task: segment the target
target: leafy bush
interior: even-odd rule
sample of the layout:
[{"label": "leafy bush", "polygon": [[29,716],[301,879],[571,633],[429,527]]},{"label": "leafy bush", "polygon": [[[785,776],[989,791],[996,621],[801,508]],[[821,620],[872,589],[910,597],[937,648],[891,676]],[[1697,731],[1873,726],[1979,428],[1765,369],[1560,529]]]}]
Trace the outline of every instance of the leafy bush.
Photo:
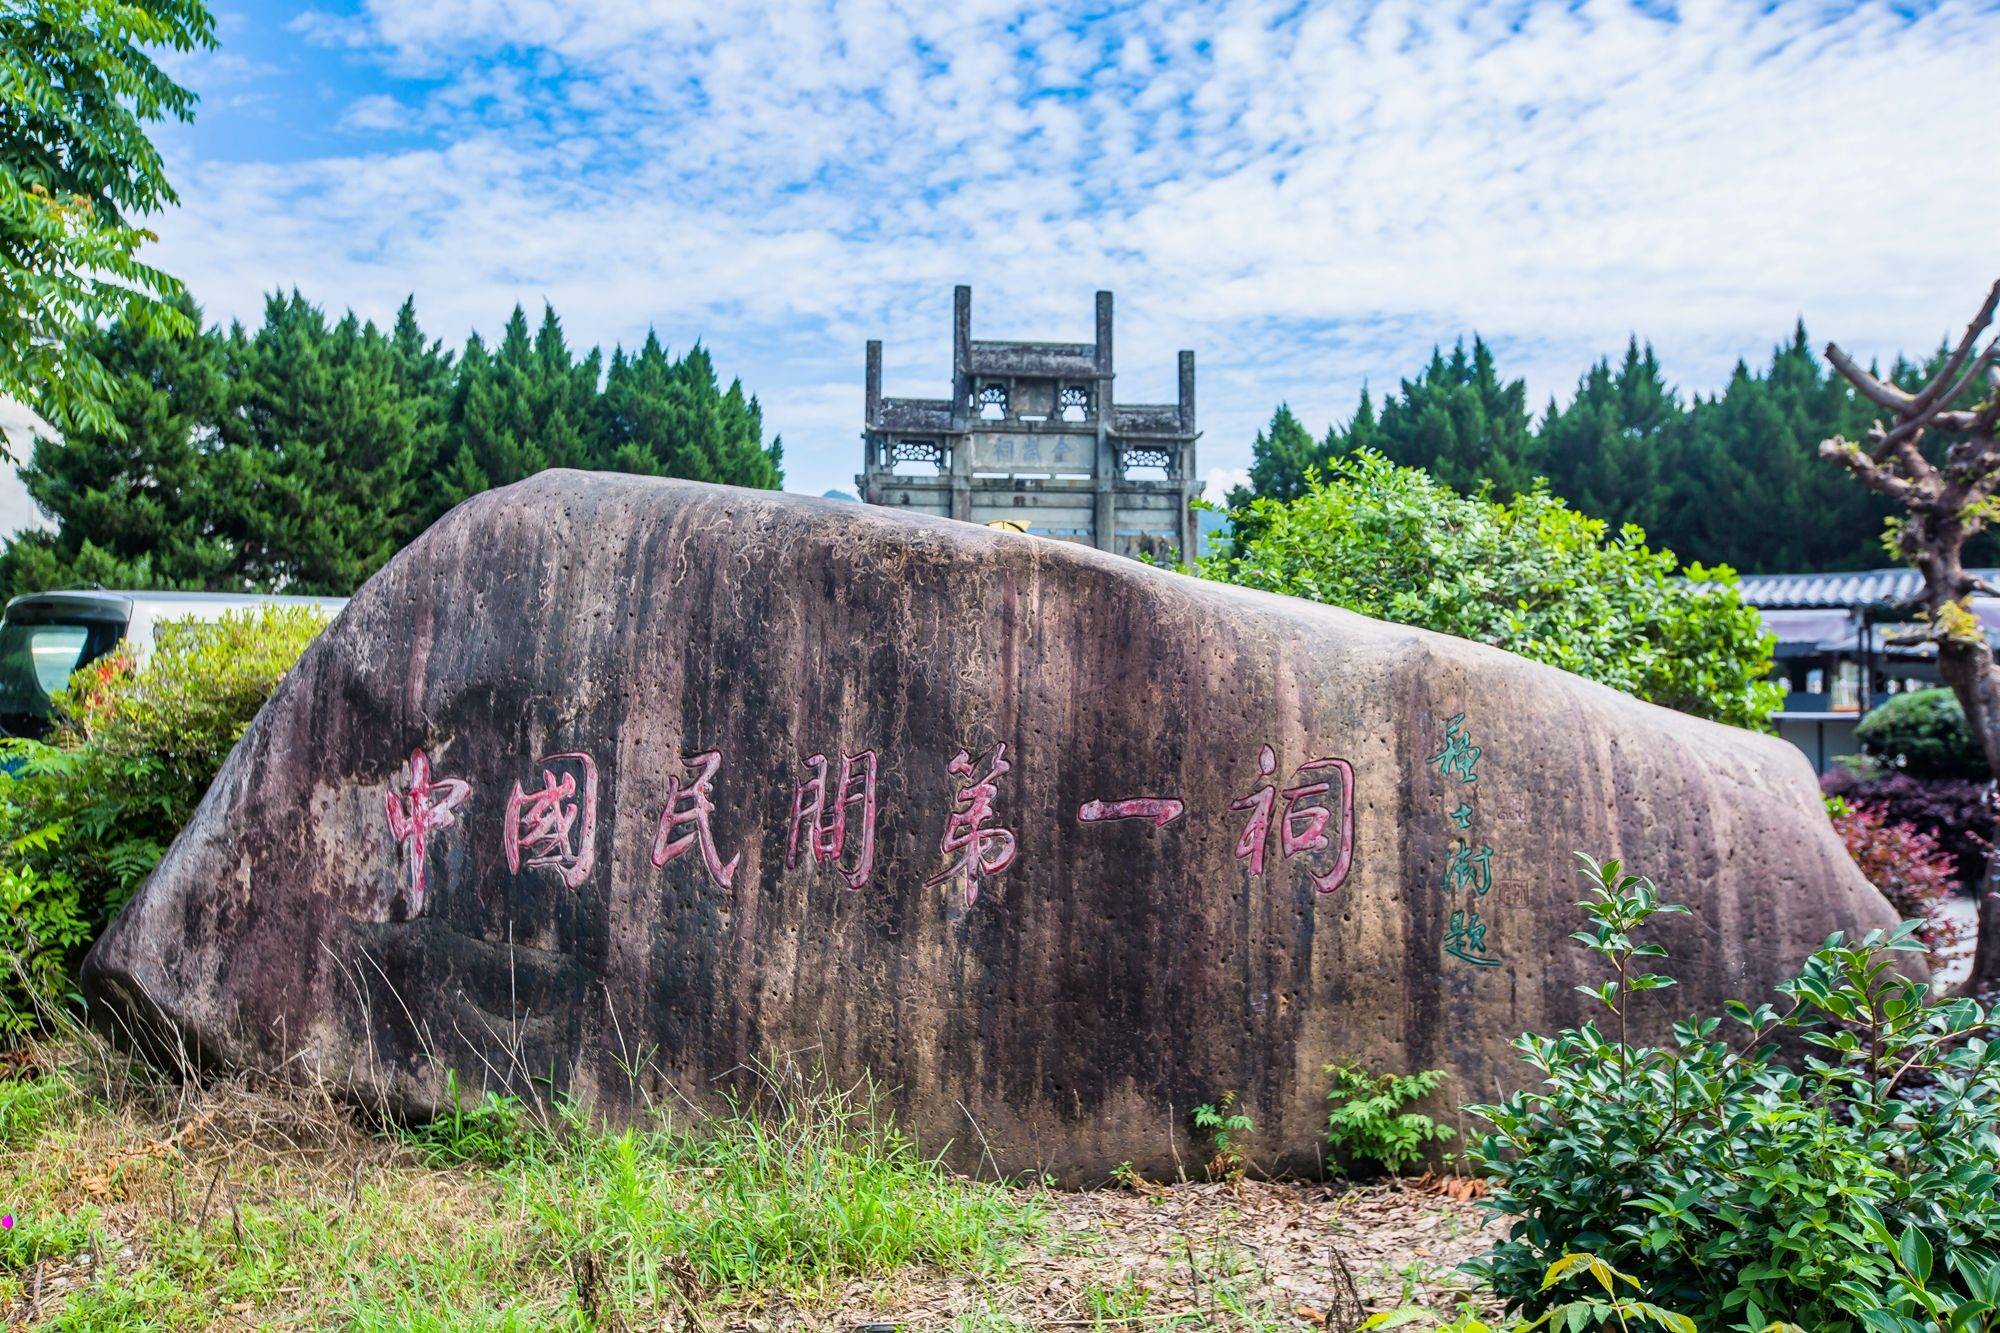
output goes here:
[{"label": "leafy bush", "polygon": [[57,725],[48,743],[17,739],[3,743],[14,772],[0,774],[0,838],[8,852],[0,867],[0,1040],[35,1027],[35,1010],[63,996],[76,960],[155,866],[202,798],[227,754],[325,621],[309,607],[265,607],[215,620],[178,622],[161,626],[153,653],[142,670],[119,654],[83,666],[56,698]]},{"label": "leafy bush", "polygon": [[1957,945],[1963,932],[1945,910],[1946,899],[1960,887],[1953,859],[1941,849],[1935,836],[1902,822],[1892,821],[1880,808],[1868,803],[1851,803],[1839,798],[1828,798],[1831,820],[1855,863],[1904,918],[1921,921],[1917,937],[1932,951]]},{"label": "leafy bush", "polygon": [[1211,1144],[1211,1156],[1205,1170],[1212,1180],[1241,1180],[1247,1167],[1247,1153],[1243,1142],[1255,1131],[1254,1120],[1236,1107],[1236,1093],[1229,1091],[1222,1094],[1216,1103],[1199,1105],[1193,1108],[1192,1117],[1195,1128],[1208,1136]]},{"label": "leafy bush", "polygon": [[1368,1161],[1393,1174],[1419,1160],[1424,1154],[1424,1145],[1452,1137],[1453,1130],[1420,1113],[1403,1111],[1401,1107],[1430,1095],[1444,1082],[1444,1072],[1433,1069],[1408,1075],[1374,1074],[1352,1063],[1327,1066],[1325,1072],[1334,1077],[1328,1100],[1332,1103],[1327,1125],[1327,1141],[1344,1165]]},{"label": "leafy bush", "polygon": [[1843,798],[1851,805],[1866,804],[1881,811],[1890,822],[1907,824],[1937,840],[1940,848],[1954,859],[1956,877],[1961,884],[1975,886],[1983,881],[1986,859],[1994,832],[1994,810],[1990,783],[1964,779],[1919,779],[1903,773],[1883,774],[1858,771],[1843,765],[1834,767],[1821,779],[1824,793]]},{"label": "leafy bush", "polygon": [[462,1097],[455,1071],[447,1071],[447,1109],[429,1122],[401,1127],[397,1133],[426,1165],[441,1167],[473,1165],[501,1166],[535,1157],[550,1147],[549,1130],[520,1098],[487,1091],[481,1099],[468,1103]]},{"label": "leafy bush", "polygon": [[1978,1328],[2000,1307],[2000,1057],[1988,1046],[1989,1015],[1967,998],[1940,1002],[1893,970],[1893,954],[1920,949],[1914,922],[1852,942],[1834,935],[1779,992],[1786,1005],[1727,1003],[1735,1044],[1722,1037],[1722,1016],[1680,1021],[1665,1046],[1632,1046],[1622,1036],[1633,995],[1672,983],[1638,969],[1663,951],[1632,938],[1663,906],[1651,885],[1611,863],[1591,867],[1590,928],[1576,937],[1609,964],[1611,979],[1582,989],[1605,1003],[1620,1033],[1609,1039],[1594,1025],[1515,1043],[1542,1081],[1498,1105],[1471,1108],[1493,1126],[1469,1155],[1495,1182],[1489,1201],[1516,1222],[1478,1268],[1511,1309],[1546,1309],[1543,1273],[1561,1255],[1586,1251],[1636,1278],[1647,1301],[1692,1314],[1701,1329],[1763,1329],[1776,1318],[1823,1333]]},{"label": "leafy bush", "polygon": [[[1588,1252],[1574,1252],[1557,1259],[1542,1277],[1543,1292],[1586,1276],[1602,1288],[1602,1296],[1592,1293],[1551,1305],[1532,1321],[1514,1321],[1502,1329],[1469,1312],[1452,1318],[1421,1306],[1406,1305],[1368,1316],[1358,1330],[1427,1329],[1442,1333],[1532,1333],[1539,1329],[1562,1330],[1660,1328],[1672,1333],[1697,1333],[1697,1325],[1687,1317],[1632,1296],[1624,1288],[1638,1289],[1638,1281]],[[1800,1333],[1784,1325],[1773,1324],[1759,1333]]]},{"label": "leafy bush", "polygon": [[[29,828],[0,802],[0,820],[4,820],[7,855],[0,862],[0,1048],[38,1027],[41,1009],[68,993],[72,963],[92,937],[74,880],[66,871],[45,864],[55,853],[67,829],[59,819]],[[10,781],[0,774],[0,785]]]},{"label": "leafy bush", "polygon": [[1541,486],[1505,502],[1459,494],[1421,470],[1397,466],[1365,450],[1331,461],[1328,473],[1292,502],[1256,499],[1245,512],[1243,544],[1198,563],[1204,577],[1323,601],[1380,618],[1485,642],[1587,677],[1659,704],[1742,726],[1764,728],[1782,700],[1782,688],[1770,680],[1773,642],[1737,594],[1732,570],[1689,565],[1683,578],[1674,554],[1645,547],[1643,531],[1629,525],[1617,530],[1575,511]]},{"label": "leafy bush", "polygon": [[1951,689],[1937,688],[1896,695],[1869,712],[1856,727],[1855,736],[1864,754],[1880,762],[1887,769],[1921,779],[1967,779],[1984,782],[1993,776],[1983,751],[1970,731],[1961,705]]}]

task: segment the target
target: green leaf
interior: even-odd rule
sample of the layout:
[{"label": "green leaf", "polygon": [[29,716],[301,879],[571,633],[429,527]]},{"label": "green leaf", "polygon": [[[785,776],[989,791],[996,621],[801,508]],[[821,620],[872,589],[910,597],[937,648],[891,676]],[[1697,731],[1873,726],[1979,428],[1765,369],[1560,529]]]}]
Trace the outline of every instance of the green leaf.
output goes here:
[{"label": "green leaf", "polygon": [[1905,1270],[1920,1283],[1928,1282],[1931,1274],[1933,1256],[1931,1244],[1921,1230],[1912,1225],[1905,1229],[1898,1243],[1898,1252]]}]

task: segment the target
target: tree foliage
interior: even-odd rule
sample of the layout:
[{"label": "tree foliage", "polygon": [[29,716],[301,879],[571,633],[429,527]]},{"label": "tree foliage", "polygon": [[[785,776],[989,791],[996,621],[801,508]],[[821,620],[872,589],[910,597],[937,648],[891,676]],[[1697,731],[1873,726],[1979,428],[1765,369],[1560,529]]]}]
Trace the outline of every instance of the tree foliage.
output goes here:
[{"label": "tree foliage", "polygon": [[0,0],[0,392],[26,401],[59,428],[111,429],[115,422],[106,405],[114,373],[98,359],[91,331],[112,316],[150,332],[190,332],[177,281],[138,258],[142,246],[155,237],[136,220],[177,200],[147,133],[149,123],[191,119],[197,97],[171,79],[152,56],[157,49],[185,52],[214,46],[214,21],[201,0]]},{"label": "tree foliage", "polygon": [[1233,488],[1228,501],[1233,508],[1242,508],[1258,497],[1281,501],[1294,499],[1306,489],[1312,471],[1325,465],[1333,447],[1333,435],[1323,442],[1314,438],[1287,404],[1279,404],[1268,427],[1258,433],[1253,445],[1253,460],[1250,472],[1250,486]]},{"label": "tree foliage", "polygon": [[1501,502],[1485,492],[1464,496],[1429,475],[1365,450],[1333,461],[1327,474],[1289,504],[1260,499],[1249,506],[1249,536],[1198,566],[1203,576],[1339,605],[1368,615],[1493,644],[1667,706],[1739,725],[1762,727],[1781,699],[1781,688],[1768,680],[1772,646],[1753,609],[1740,602],[1730,570],[1691,566],[1683,572],[1672,553],[1649,549],[1637,528],[1617,529],[1575,511],[1540,486]]},{"label": "tree foliage", "polygon": [[[764,442],[761,407],[737,382],[723,387],[704,347],[673,358],[651,334],[637,354],[574,353],[552,309],[534,330],[518,307],[492,349],[474,335],[458,358],[424,334],[408,301],[386,331],[349,313],[336,321],[295,291],[269,297],[261,324],[176,337],[145,322],[117,321],[82,335],[91,356],[107,370],[106,422],[76,424],[62,439],[39,439],[22,477],[32,498],[58,522],[56,531],[23,534],[0,557],[0,584],[11,593],[78,585],[346,594],[454,503],[553,466],[640,472],[767,488],[782,484],[781,444]],[[191,328],[199,326],[199,311],[183,297],[176,308]]]},{"label": "tree foliage", "polygon": [[[1468,493],[1489,482],[1502,498],[1531,489],[1537,477],[1574,506],[1618,526],[1637,524],[1657,544],[1692,561],[1750,572],[1803,572],[1880,567],[1887,561],[1882,541],[1890,503],[1843,482],[1816,458],[1822,439],[1860,434],[1876,409],[1814,356],[1802,325],[1776,347],[1761,370],[1739,363],[1719,393],[1684,398],[1669,382],[1652,348],[1633,338],[1619,359],[1603,359],[1583,372],[1567,402],[1550,401],[1538,419],[1526,412],[1523,382],[1504,378],[1484,341],[1434,354],[1428,366],[1378,403],[1366,389],[1352,418],[1317,437],[1286,407],[1253,442],[1252,485],[1232,492],[1229,503],[1255,524],[1246,507],[1253,497],[1289,499],[1304,491],[1306,474],[1350,453],[1371,449]],[[1942,358],[1941,351],[1920,364],[1898,359],[1886,377],[1895,384],[1914,385]]]}]

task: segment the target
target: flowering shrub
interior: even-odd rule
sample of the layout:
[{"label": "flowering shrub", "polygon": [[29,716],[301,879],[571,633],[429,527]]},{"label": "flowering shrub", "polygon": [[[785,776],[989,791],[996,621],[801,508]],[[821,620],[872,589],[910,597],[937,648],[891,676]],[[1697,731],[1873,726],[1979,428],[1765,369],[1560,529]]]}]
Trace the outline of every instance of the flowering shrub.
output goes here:
[{"label": "flowering shrub", "polygon": [[1953,858],[1955,877],[1961,885],[1976,886],[1983,881],[1987,853],[1994,835],[1994,810],[1991,784],[1977,780],[1921,779],[1900,773],[1880,774],[1837,766],[1822,778],[1823,793],[1843,798],[1851,805],[1865,804],[1880,811],[1889,822],[1906,824],[1935,838],[1941,851]]},{"label": "flowering shrub", "polygon": [[1945,900],[1960,887],[1953,859],[1940,848],[1937,838],[1906,823],[1894,821],[1879,806],[1829,798],[1829,814],[1851,857],[1867,878],[1884,894],[1902,917],[1919,921],[1918,938],[1934,952],[1958,945],[1963,933],[1944,911]]},{"label": "flowering shrub", "polygon": [[325,621],[309,608],[269,607],[208,622],[192,621],[162,625],[148,664],[136,670],[130,655],[114,654],[80,668],[56,699],[58,723],[48,743],[16,739],[3,743],[10,771],[0,772],[0,1043],[34,1029],[39,1008],[63,997],[76,962],[161,858],[202,797],[238,738]]}]

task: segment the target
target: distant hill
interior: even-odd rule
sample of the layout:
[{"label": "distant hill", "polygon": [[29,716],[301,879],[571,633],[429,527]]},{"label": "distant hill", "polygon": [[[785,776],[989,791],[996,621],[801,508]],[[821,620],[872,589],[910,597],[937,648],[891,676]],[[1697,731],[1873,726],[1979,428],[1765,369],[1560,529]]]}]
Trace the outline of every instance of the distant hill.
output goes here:
[{"label": "distant hill", "polygon": [[837,489],[830,489],[822,492],[822,498],[829,498],[849,501],[858,503],[858,497],[850,493]]},{"label": "distant hill", "polygon": [[1198,554],[1205,556],[1211,554],[1215,539],[1232,535],[1232,525],[1226,513],[1208,510],[1198,510],[1196,516],[1198,528],[1197,540]]}]

